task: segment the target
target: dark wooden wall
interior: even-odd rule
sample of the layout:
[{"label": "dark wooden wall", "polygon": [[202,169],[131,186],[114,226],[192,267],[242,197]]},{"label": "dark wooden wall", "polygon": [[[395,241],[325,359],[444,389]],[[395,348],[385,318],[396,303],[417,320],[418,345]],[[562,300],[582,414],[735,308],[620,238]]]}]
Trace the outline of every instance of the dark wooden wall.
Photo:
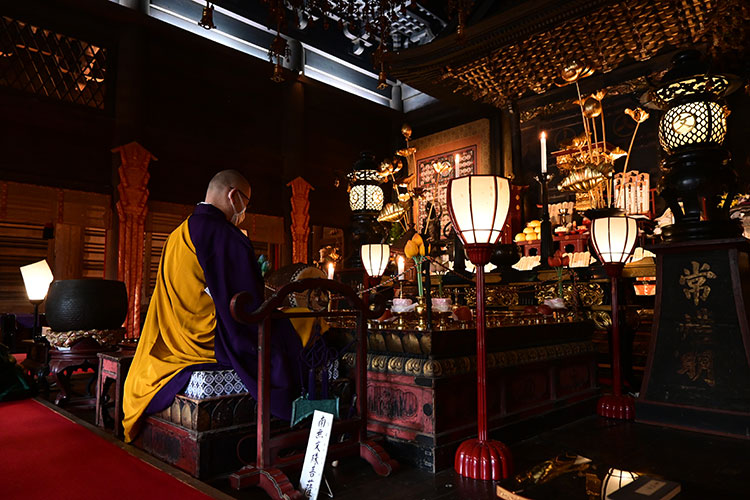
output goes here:
[{"label": "dark wooden wall", "polygon": [[5,15],[108,47],[110,60],[107,108],[102,111],[65,103],[0,87],[0,148],[0,179],[110,193],[114,187],[111,148],[136,139],[159,159],[150,165],[150,199],[179,203],[193,203],[202,200],[208,180],[218,169],[235,168],[246,174],[254,188],[250,211],[274,216],[288,214],[290,191],[285,184],[300,174],[315,187],[310,206],[312,224],[345,227],[350,223],[345,183],[334,188],[334,171],[348,172],[361,150],[371,150],[381,157],[391,153],[393,132],[399,128],[402,114],[306,78],[287,74],[288,80],[280,85],[270,80],[272,65],[112,3],[93,0],[0,2]]}]

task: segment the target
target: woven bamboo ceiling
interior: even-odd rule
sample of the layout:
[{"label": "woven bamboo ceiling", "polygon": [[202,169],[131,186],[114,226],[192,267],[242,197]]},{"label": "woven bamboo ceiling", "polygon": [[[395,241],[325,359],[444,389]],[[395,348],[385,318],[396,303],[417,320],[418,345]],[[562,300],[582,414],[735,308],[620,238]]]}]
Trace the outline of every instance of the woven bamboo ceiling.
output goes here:
[{"label": "woven bamboo ceiling", "polygon": [[750,8],[745,0],[543,0],[524,3],[502,14],[488,19],[468,28],[462,40],[453,35],[424,46],[401,52],[394,59],[391,66],[391,74],[410,85],[435,96],[445,95],[448,91],[470,97],[474,101],[502,107],[509,102],[526,96],[543,93],[554,87],[562,68],[574,61],[584,64],[596,71],[605,73],[625,64],[644,61],[658,55],[680,48],[704,44],[709,45],[737,43],[737,30],[746,35]]}]

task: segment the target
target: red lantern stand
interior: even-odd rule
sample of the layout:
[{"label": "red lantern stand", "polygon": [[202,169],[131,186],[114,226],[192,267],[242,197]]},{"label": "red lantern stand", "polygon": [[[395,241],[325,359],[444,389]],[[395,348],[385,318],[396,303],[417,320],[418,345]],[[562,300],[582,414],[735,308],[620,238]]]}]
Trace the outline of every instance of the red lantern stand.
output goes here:
[{"label": "red lantern stand", "polygon": [[[367,349],[366,320],[380,317],[384,304],[369,308],[350,287],[336,281],[325,279],[304,279],[285,285],[253,312],[247,311],[252,296],[247,292],[240,292],[233,297],[230,307],[233,318],[244,324],[260,324],[258,332],[258,399],[257,422],[257,455],[255,463],[244,467],[230,476],[230,484],[236,489],[252,486],[260,486],[272,499],[304,499],[304,494],[293,487],[287,475],[287,471],[301,470],[309,433],[308,429],[294,430],[271,435],[270,426],[270,350],[271,318],[317,317],[357,317],[355,378],[357,415],[350,419],[334,421],[328,453],[329,459],[333,460],[354,455],[359,456],[369,462],[377,474],[387,476],[398,467],[398,463],[390,458],[380,445],[367,438],[366,353]],[[348,299],[353,306],[354,310],[293,313],[285,313],[279,309],[288,295],[309,290],[319,290],[340,295]],[[279,457],[279,452],[284,449],[296,449],[295,454]],[[333,436],[349,436],[341,442],[334,441]]]},{"label": "red lantern stand", "polygon": [[619,263],[604,263],[604,267],[611,282],[611,307],[612,327],[611,332],[612,354],[613,393],[601,396],[597,404],[597,414],[605,417],[626,420],[632,420],[635,416],[635,401],[632,397],[622,394],[620,350],[619,305],[618,296],[618,279],[625,264]]},{"label": "red lantern stand", "polygon": [[[471,216],[471,227],[461,228],[454,210],[452,188],[454,182],[464,178],[451,179],[448,186],[447,199],[450,217],[456,232],[461,239],[469,259],[476,266],[476,322],[477,356],[477,414],[478,434],[477,438],[469,439],[460,444],[455,455],[454,468],[461,476],[483,480],[500,480],[508,477],[513,473],[512,456],[509,448],[501,442],[489,439],[487,425],[487,389],[486,350],[485,339],[486,335],[484,291],[485,282],[484,266],[489,263],[495,244],[501,235],[507,213],[507,206],[500,222],[497,218],[497,202],[501,194],[497,191],[497,179],[501,179],[509,185],[507,179],[496,176],[477,175],[468,177],[469,209]],[[487,199],[481,200],[482,205],[478,207],[472,204],[472,179],[480,177],[495,177],[494,191],[495,205],[491,207]],[[474,227],[475,216],[482,208],[492,208],[492,221],[489,228],[480,228]],[[474,242],[477,232],[486,232],[490,241],[483,243],[467,242],[463,231],[474,232]],[[496,237],[491,235],[497,231]]]},{"label": "red lantern stand", "polygon": [[[635,402],[632,397],[622,394],[621,381],[619,306],[618,295],[618,279],[626,262],[632,255],[637,237],[637,222],[631,217],[615,216],[617,217],[604,217],[594,220],[590,231],[592,245],[600,261],[603,265],[611,281],[611,304],[612,326],[611,332],[613,387],[613,395],[603,395],[599,400],[597,406],[597,414],[604,417],[626,420],[632,420],[635,416]],[[613,222],[618,220],[625,221],[625,226],[618,224],[621,234],[617,235],[617,230],[613,231]],[[602,222],[606,223],[606,233],[597,232],[596,226]],[[636,231],[631,241],[629,233]],[[604,241],[599,239],[606,234]],[[617,248],[611,248],[617,243]]]}]

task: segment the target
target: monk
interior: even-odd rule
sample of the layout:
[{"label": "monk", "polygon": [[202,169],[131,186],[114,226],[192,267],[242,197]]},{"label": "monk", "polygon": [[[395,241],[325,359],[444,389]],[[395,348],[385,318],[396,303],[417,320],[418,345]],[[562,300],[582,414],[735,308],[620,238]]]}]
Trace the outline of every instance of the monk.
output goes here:
[{"label": "monk", "polygon": [[[137,436],[144,417],[169,407],[176,395],[185,388],[193,372],[200,370],[234,369],[252,395],[257,398],[257,327],[240,324],[232,318],[229,307],[231,299],[239,291],[249,291],[253,297],[252,310],[261,305],[264,297],[264,285],[251,242],[237,227],[243,220],[251,195],[251,189],[247,180],[238,171],[226,170],[216,174],[210,181],[204,202],[197,205],[192,215],[170,234],[163,251],[156,283],[134,359],[125,382],[123,404],[125,441],[130,442]],[[271,338],[271,413],[280,418],[290,420],[292,401],[300,395],[300,380],[298,358],[302,346],[299,338],[288,321],[274,322]]]}]

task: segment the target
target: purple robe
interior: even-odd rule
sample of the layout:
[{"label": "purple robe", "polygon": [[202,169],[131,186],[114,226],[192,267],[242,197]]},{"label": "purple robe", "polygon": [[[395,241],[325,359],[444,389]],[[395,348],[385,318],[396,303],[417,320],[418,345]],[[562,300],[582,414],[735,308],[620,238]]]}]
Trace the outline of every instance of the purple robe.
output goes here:
[{"label": "purple robe", "polygon": [[[214,347],[216,363],[196,364],[182,370],[176,375],[153,397],[146,410],[146,414],[156,413],[168,407],[176,395],[185,388],[194,371],[218,370],[231,368],[235,370],[252,396],[257,399],[257,325],[243,325],[232,318],[230,311],[230,301],[235,294],[241,291],[248,291],[253,295],[252,310],[257,309],[264,302],[264,283],[251,242],[239,229],[229,222],[219,209],[209,204],[198,204],[188,222],[189,233],[216,309],[216,332]],[[288,319],[273,320],[270,339],[271,347],[271,413],[278,418],[290,420],[292,401],[301,395],[299,355],[303,345]]]}]

